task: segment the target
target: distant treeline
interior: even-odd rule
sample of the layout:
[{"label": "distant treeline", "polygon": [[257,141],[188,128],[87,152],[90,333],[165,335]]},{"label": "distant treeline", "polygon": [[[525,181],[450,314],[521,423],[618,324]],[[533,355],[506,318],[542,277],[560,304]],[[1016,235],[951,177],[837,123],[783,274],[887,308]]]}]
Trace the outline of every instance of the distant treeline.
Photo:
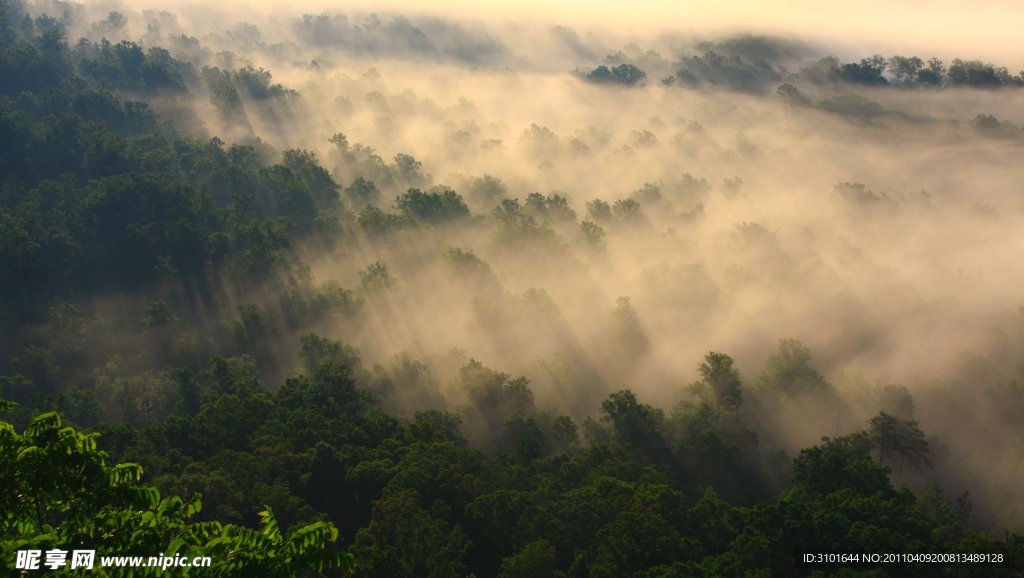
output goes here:
[{"label": "distant treeline", "polygon": [[[823,58],[794,72],[788,71],[784,65],[771,61],[771,50],[763,54],[735,43],[710,44],[703,54],[684,57],[675,67],[674,72],[659,79],[661,85],[712,86],[754,94],[762,94],[782,82],[794,83],[803,82],[816,84],[841,83],[869,86],[888,86],[910,88],[947,88],[958,87],[991,88],[1024,86],[1024,70],[1015,76],[1008,69],[978,60],[953,59],[948,65],[936,57],[926,60],[916,56],[909,57],[898,55],[887,58],[877,55],[854,62],[845,63],[834,57]],[[612,66],[602,64],[585,75],[587,81],[632,86],[643,82],[647,72],[632,64],[621,61],[626,56],[620,53],[607,57]]]}]

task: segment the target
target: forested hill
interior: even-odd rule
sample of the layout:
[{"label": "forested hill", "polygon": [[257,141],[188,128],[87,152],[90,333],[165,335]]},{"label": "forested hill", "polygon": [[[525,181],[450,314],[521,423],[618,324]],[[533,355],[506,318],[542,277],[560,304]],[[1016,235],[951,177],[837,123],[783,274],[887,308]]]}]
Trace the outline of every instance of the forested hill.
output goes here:
[{"label": "forested hill", "polygon": [[[322,86],[275,83],[269,70],[223,53],[204,63],[199,40],[179,34],[175,46],[69,37],[72,19],[39,15],[15,0],[0,0],[0,565],[13,569],[17,550],[96,548],[101,554],[211,556],[213,567],[134,573],[165,576],[608,577],[871,575],[876,576],[1022,576],[1024,561],[1020,493],[1004,484],[1024,467],[1020,446],[1024,388],[1011,363],[1024,348],[1024,312],[963,373],[916,388],[819,367],[797,326],[758,326],[757,299],[732,307],[745,294],[830,285],[854,268],[890,282],[893,268],[870,262],[856,242],[884,236],[916,209],[934,219],[946,206],[926,193],[878,192],[844,179],[827,192],[850,236],[795,225],[800,247],[840,247],[836,261],[791,251],[783,234],[752,219],[711,232],[709,223],[747,199],[739,173],[713,182],[686,172],[603,198],[521,189],[472,166],[477,157],[521,146],[529,174],[544,180],[597,156],[609,166],[639,166],[657,150],[660,119],[617,144],[607,126],[565,137],[530,121],[516,143],[490,137],[468,118],[489,106],[462,98],[449,108],[375,85],[359,102],[331,97],[342,112],[366,107],[372,120],[357,118],[306,148],[278,147],[292,123],[326,124],[305,117]],[[783,124],[787,115],[820,114],[847,132],[874,136],[883,118],[939,131],[951,146],[972,138],[1015,155],[1017,125],[994,118],[946,124],[888,109],[863,116],[857,99],[809,98],[775,69],[760,67],[756,91],[713,80],[723,62],[705,52],[651,90],[735,89],[770,111],[754,116]],[[704,154],[757,172],[780,151],[735,133],[726,140],[692,120],[680,119],[673,150],[691,161]],[[384,156],[352,135],[379,132],[402,140],[419,114],[450,132],[441,148],[466,174],[445,175],[458,189],[434,183],[441,169],[404,151]],[[829,305],[795,317],[845,324],[831,344],[832,359],[870,358],[873,326],[831,305],[864,306],[857,296],[836,290]],[[801,566],[799,554],[812,551],[989,554],[985,562]],[[644,72],[612,58],[602,71],[564,75],[574,91],[641,89]],[[885,71],[886,62],[835,65],[808,93]],[[921,59],[898,64],[904,88],[958,83],[951,67],[933,84]],[[748,321],[729,330],[760,342],[737,353],[718,351],[726,325]],[[736,260],[702,267],[694,247],[706,241]],[[329,87],[380,81],[373,67],[360,75],[329,77]],[[120,30],[125,16],[115,12],[90,27],[92,36]],[[688,345],[705,353],[681,360],[676,346],[685,319]],[[606,301],[590,282],[634,289]],[[971,217],[1001,226],[995,208],[984,204]],[[1000,85],[1011,91],[1020,79],[993,68]],[[994,461],[994,469],[965,469],[962,459]],[[919,318],[936,307],[937,298],[912,309]],[[109,567],[92,575],[133,575]],[[597,177],[619,183],[605,165]]]}]

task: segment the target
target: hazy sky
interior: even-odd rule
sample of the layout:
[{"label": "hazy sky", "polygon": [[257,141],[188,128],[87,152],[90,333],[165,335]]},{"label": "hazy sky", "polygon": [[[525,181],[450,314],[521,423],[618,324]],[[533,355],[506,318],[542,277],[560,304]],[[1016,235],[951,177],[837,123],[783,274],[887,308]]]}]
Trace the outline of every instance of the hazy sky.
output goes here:
[{"label": "hazy sky", "polygon": [[[1024,52],[1020,45],[1020,22],[1024,20],[1024,2],[1012,0],[941,1],[893,0],[863,0],[852,2],[721,0],[710,2],[659,0],[641,0],[628,4],[607,0],[562,0],[556,3],[539,0],[522,0],[512,3],[481,2],[474,0],[450,0],[428,3],[406,0],[355,1],[315,0],[285,3],[242,0],[214,4],[189,0],[176,3],[178,13],[188,13],[192,7],[208,11],[223,8],[242,20],[263,11],[298,15],[304,12],[372,12],[396,11],[406,14],[426,14],[458,18],[483,19],[544,20],[572,26],[606,27],[620,33],[641,35],[670,30],[705,34],[719,30],[784,33],[848,47],[852,54],[916,52],[920,55],[986,59],[1009,67],[1014,74],[1024,67]],[[144,0],[130,3],[134,10],[146,4],[166,9],[158,0]]]},{"label": "hazy sky", "polygon": [[945,57],[981,58],[997,60],[1015,70],[1024,65],[1024,51],[1020,46],[1020,22],[1024,20],[1024,3],[1012,0],[947,1],[889,0],[864,0],[853,2],[722,0],[711,2],[659,0],[640,0],[629,4],[607,0],[565,0],[555,3],[539,0],[525,0],[501,4],[468,0],[448,0],[442,3],[425,3],[406,0],[386,0],[382,2],[344,2],[316,0],[310,2],[289,4],[295,9],[340,10],[380,10],[392,7],[407,13],[439,13],[472,17],[541,18],[577,25],[601,25],[636,33],[653,29],[707,31],[714,29],[782,32],[828,41],[833,40],[865,52],[884,52],[915,49]]}]

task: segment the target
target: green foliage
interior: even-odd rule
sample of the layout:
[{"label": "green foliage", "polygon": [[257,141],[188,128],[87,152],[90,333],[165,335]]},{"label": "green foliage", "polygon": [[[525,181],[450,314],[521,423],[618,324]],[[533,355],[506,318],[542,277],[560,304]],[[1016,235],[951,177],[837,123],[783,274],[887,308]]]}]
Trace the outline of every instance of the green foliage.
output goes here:
[{"label": "green foliage", "polygon": [[606,222],[611,219],[612,215],[611,207],[605,202],[599,199],[595,199],[586,203],[588,215],[596,222]]},{"label": "green foliage", "polygon": [[147,305],[143,313],[142,325],[147,328],[152,329],[166,326],[177,321],[178,318],[168,304],[162,301],[155,301]]},{"label": "green foliage", "polygon": [[837,77],[842,81],[859,84],[869,85],[882,85],[887,84],[887,80],[882,76],[886,66],[886,59],[878,54],[871,57],[863,59],[858,63],[851,63],[843,64],[836,72]]},{"label": "green foliage", "polygon": [[[0,488],[0,554],[8,565],[19,549],[96,548],[98,555],[147,556],[166,555],[211,556],[213,570],[220,576],[287,575],[337,569],[344,575],[351,575],[355,567],[353,557],[337,549],[338,531],[331,523],[318,522],[300,527],[285,537],[269,507],[260,513],[262,530],[258,531],[230,524],[190,522],[202,507],[198,495],[187,501],[178,497],[162,498],[155,488],[139,485],[143,472],[139,464],[106,465],[107,454],[97,448],[97,434],[84,434],[63,425],[56,413],[47,413],[36,416],[21,435],[10,424],[0,421]],[[95,568],[96,576],[158,575],[161,569]],[[183,575],[205,575],[203,569],[182,569]]]},{"label": "green foliage", "polygon": [[953,85],[966,85],[974,87],[984,87],[988,88],[1002,86],[1011,82],[1011,78],[1006,68],[997,68],[990,64],[975,60],[966,61],[959,59],[954,59],[948,68],[946,75],[948,82]]},{"label": "green foliage", "polygon": [[599,66],[586,75],[586,79],[591,82],[601,84],[616,84],[626,86],[634,86],[642,83],[646,77],[646,73],[638,67],[625,63],[610,68],[604,65]]},{"label": "green foliage", "polygon": [[435,517],[422,506],[419,493],[414,490],[401,490],[384,495],[374,503],[373,523],[358,533],[355,549],[360,561],[360,568],[370,576],[420,577],[453,578],[464,574],[466,569],[462,560],[469,546],[469,539],[459,526],[452,527],[443,520]]},{"label": "green foliage", "polygon": [[557,194],[551,194],[546,197],[535,192],[528,195],[523,210],[539,221],[548,224],[570,221],[575,221],[576,215],[574,211],[569,207],[567,199]]},{"label": "green foliage", "polygon": [[[338,187],[309,151],[287,151],[277,166],[251,144],[224,145],[219,139],[201,142],[178,136],[170,125],[161,123],[145,103],[126,100],[123,95],[182,97],[198,77],[192,66],[176,60],[160,47],[143,48],[130,42],[78,42],[73,50],[66,47],[60,22],[45,18],[12,35],[3,46],[4,95],[0,95],[1,165],[12,189],[0,208],[0,276],[22,279],[18,285],[5,284],[0,295],[0,314],[5,319],[40,319],[55,302],[86,298],[114,287],[129,291],[171,280],[197,284],[200,299],[210,299],[209,278],[228,269],[242,276],[265,278],[284,265],[281,254],[294,242],[314,233],[322,235],[329,216],[320,213],[338,211]],[[234,109],[241,98],[274,99],[289,92],[270,83],[267,71],[243,68],[237,75],[210,68],[202,73],[221,109]]]},{"label": "green foliage", "polygon": [[924,69],[925,62],[920,57],[906,57],[898,55],[894,55],[886,61],[886,68],[895,83],[902,84],[914,84],[919,78],[919,76]]},{"label": "green foliage", "polygon": [[359,273],[362,289],[369,291],[381,291],[392,287],[395,283],[395,279],[390,273],[388,268],[385,264],[378,261],[370,264],[367,268]]},{"label": "green foliage", "polygon": [[556,233],[550,228],[541,223],[524,209],[517,199],[503,199],[500,204],[492,213],[496,226],[496,240],[500,246],[548,251],[558,246],[559,242]]},{"label": "green foliage", "polygon": [[811,354],[809,349],[797,340],[789,339],[781,339],[778,346],[778,350],[769,357],[765,370],[757,378],[757,383],[759,387],[786,395],[798,395],[806,393],[823,392],[827,391],[829,387],[826,381],[815,369],[810,366]]},{"label": "green foliage", "polygon": [[814,496],[831,494],[846,489],[865,495],[871,495],[893,491],[887,477],[888,469],[870,459],[872,443],[867,434],[860,433],[833,439],[822,437],[823,445],[802,450],[799,457],[794,460],[793,468],[792,489],[796,496]]},{"label": "green foliage", "polygon": [[876,102],[859,95],[853,94],[845,94],[824,99],[817,103],[817,106],[823,110],[837,114],[850,117],[857,120],[868,121],[872,119],[883,115],[885,112],[882,106]]},{"label": "green foliage", "polygon": [[640,203],[631,198],[617,200],[612,206],[612,214],[615,219],[620,222],[632,224],[644,223],[646,219],[643,214]]},{"label": "green foliage", "polygon": [[525,546],[519,553],[505,558],[502,562],[499,578],[529,578],[540,576],[551,575],[557,567],[556,551],[553,545],[546,540],[540,539]]},{"label": "green foliage", "polygon": [[800,92],[797,87],[789,83],[784,83],[777,88],[776,95],[790,106],[799,107],[808,105],[811,103],[810,99]]},{"label": "green foliage", "polygon": [[710,390],[714,407],[719,411],[730,412],[739,410],[742,404],[742,388],[738,371],[733,365],[734,361],[730,356],[721,353],[709,352],[704,361],[700,365],[698,369],[702,379],[701,383]]},{"label": "green foliage", "polygon": [[607,247],[606,238],[606,234],[604,229],[598,225],[590,221],[582,221],[580,225],[580,234],[587,245],[593,249],[599,251],[603,251]]},{"label": "green foliage", "polygon": [[781,74],[768,62],[761,55],[741,54],[727,49],[723,51],[710,50],[701,55],[695,55],[683,58],[674,77],[682,83],[691,86],[711,85],[746,93],[759,94],[765,91],[767,86],[781,78]]},{"label": "green foliage", "polygon": [[379,194],[375,184],[371,181],[367,180],[362,177],[357,177],[349,186],[344,189],[345,196],[352,207],[359,208],[378,202]]},{"label": "green foliage", "polygon": [[662,434],[664,414],[661,410],[639,403],[633,391],[623,390],[611,394],[601,405],[601,411],[604,419],[611,422],[614,440],[653,462],[665,462],[668,450]]},{"label": "green foliage", "polygon": [[469,210],[460,196],[452,190],[446,189],[438,191],[424,192],[417,189],[410,189],[395,200],[395,207],[404,215],[428,223],[437,224],[453,220],[463,219],[469,216]]},{"label": "green foliage", "polygon": [[357,222],[364,231],[371,235],[380,236],[402,228],[410,224],[411,220],[407,215],[396,215],[385,213],[377,207],[372,205],[368,205],[359,212],[357,218]]},{"label": "green foliage", "polygon": [[349,367],[357,367],[359,362],[359,353],[355,348],[341,343],[320,337],[314,334],[310,334],[300,338],[300,357],[307,375],[314,375],[324,364]]},{"label": "green foliage", "polygon": [[887,457],[891,460],[893,456],[898,456],[900,468],[905,462],[916,468],[929,464],[927,457],[928,451],[928,443],[923,432],[919,429],[916,421],[896,417],[884,412],[880,413],[869,421],[869,435],[878,452],[878,462],[885,466]]}]

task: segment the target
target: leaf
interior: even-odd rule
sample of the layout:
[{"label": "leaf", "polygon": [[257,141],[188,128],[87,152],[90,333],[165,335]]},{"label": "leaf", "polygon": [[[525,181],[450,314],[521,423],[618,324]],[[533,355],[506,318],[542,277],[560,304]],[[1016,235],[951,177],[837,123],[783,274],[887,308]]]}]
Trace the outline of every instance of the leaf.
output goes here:
[{"label": "leaf", "polygon": [[164,553],[168,556],[172,556],[178,552],[187,543],[182,538],[178,537],[171,542],[168,546]]},{"label": "leaf", "polygon": [[139,464],[131,463],[119,464],[110,469],[110,480],[112,486],[123,486],[138,482],[142,479],[143,469]]},{"label": "leaf", "polygon": [[49,431],[60,428],[61,422],[59,415],[55,412],[46,412],[35,417],[27,427],[25,431],[25,435],[33,438],[38,437]]},{"label": "leaf", "polygon": [[278,523],[270,507],[265,505],[266,510],[259,512],[263,525],[262,533],[275,545],[280,545],[282,541],[282,538]]}]

